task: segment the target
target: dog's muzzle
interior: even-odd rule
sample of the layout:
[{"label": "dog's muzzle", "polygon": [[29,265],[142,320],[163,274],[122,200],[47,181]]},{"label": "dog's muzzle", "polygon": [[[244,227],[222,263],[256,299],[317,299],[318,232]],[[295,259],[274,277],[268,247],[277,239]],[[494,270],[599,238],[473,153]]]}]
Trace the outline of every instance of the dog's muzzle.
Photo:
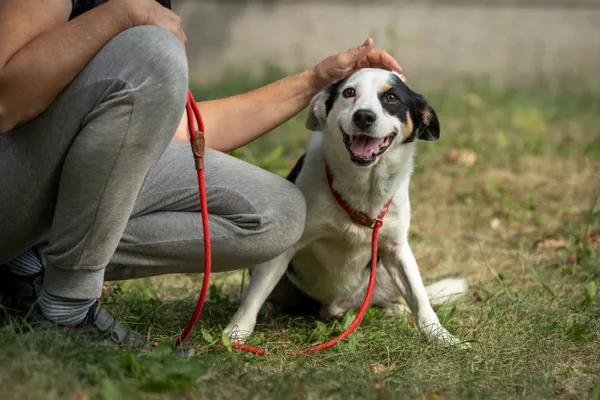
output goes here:
[{"label": "dog's muzzle", "polygon": [[348,135],[342,128],[343,140],[344,144],[349,153],[353,162],[360,166],[368,166],[375,162],[377,158],[386,152],[391,145],[394,139],[397,135],[397,132],[394,132],[385,137],[379,138],[365,134],[353,135]]}]

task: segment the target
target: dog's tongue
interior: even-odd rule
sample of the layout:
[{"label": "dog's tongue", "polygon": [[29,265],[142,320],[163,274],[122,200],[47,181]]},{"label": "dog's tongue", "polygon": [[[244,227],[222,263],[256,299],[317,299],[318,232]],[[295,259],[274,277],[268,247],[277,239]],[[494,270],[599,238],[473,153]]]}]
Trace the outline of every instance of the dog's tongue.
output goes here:
[{"label": "dog's tongue", "polygon": [[350,146],[351,151],[356,155],[362,157],[369,157],[373,155],[373,154],[377,154],[379,150],[378,140],[379,139],[364,135],[358,135]]}]

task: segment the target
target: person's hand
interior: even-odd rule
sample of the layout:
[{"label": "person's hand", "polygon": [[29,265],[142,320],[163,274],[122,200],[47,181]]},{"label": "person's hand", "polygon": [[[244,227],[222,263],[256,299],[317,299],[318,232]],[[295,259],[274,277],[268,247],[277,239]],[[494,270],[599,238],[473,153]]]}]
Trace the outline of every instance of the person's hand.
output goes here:
[{"label": "person's hand", "polygon": [[406,80],[402,74],[402,69],[394,58],[389,54],[382,50],[373,49],[373,40],[369,38],[361,45],[333,55],[322,61],[310,70],[312,88],[317,91],[322,89],[339,80],[344,78],[357,69],[369,67],[372,68],[380,68],[400,73],[402,78],[406,83]]},{"label": "person's hand", "polygon": [[187,38],[182,28],[181,19],[178,15],[154,0],[115,0],[123,2],[132,22],[132,26],[149,25],[160,27],[169,31],[176,35],[181,42],[186,46]]}]

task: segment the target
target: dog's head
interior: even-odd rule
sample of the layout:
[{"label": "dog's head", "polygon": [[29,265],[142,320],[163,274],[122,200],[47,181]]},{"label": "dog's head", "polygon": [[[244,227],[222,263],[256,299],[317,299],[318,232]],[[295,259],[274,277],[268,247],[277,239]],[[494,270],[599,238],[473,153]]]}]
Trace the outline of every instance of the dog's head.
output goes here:
[{"label": "dog's head", "polygon": [[380,69],[368,69],[358,70],[343,80],[339,81],[315,95],[309,104],[306,125],[307,129],[322,132],[329,139],[336,139],[338,150],[347,150],[353,163],[360,166],[370,166],[386,153],[391,153],[405,144],[418,140],[437,141],[440,136],[440,125],[435,112],[421,95],[410,90],[396,73]]}]

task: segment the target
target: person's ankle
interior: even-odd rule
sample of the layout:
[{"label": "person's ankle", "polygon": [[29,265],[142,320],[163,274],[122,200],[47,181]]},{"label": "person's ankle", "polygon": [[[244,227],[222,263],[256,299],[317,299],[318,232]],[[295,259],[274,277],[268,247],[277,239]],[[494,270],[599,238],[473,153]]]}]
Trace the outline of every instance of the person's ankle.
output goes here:
[{"label": "person's ankle", "polygon": [[40,310],[45,318],[59,325],[68,326],[72,326],[77,325],[84,321],[88,313],[90,308],[97,300],[95,299],[70,299],[54,296],[42,290],[38,303]]},{"label": "person's ankle", "polygon": [[6,265],[13,274],[25,277],[37,274],[43,271],[44,269],[42,261],[41,256],[37,250],[33,247],[23,253],[8,262]]}]

